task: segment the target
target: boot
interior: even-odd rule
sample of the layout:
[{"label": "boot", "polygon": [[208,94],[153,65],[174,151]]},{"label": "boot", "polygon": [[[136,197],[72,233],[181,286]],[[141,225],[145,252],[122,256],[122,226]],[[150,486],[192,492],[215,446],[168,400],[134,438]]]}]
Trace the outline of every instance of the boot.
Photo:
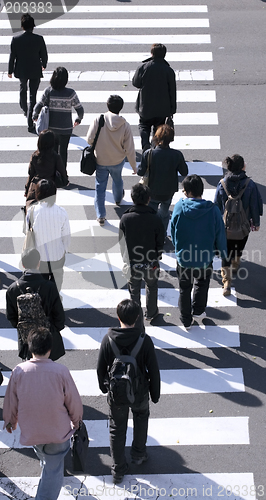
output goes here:
[{"label": "boot", "polygon": [[233,258],[231,262],[232,266],[232,271],[233,273],[237,273],[238,270],[240,265],[240,261],[241,257],[239,256],[237,256],[234,260]]},{"label": "boot", "polygon": [[223,267],[221,268],[221,272],[223,287],[223,295],[225,296],[229,296],[231,293],[231,284],[232,274],[231,267]]}]

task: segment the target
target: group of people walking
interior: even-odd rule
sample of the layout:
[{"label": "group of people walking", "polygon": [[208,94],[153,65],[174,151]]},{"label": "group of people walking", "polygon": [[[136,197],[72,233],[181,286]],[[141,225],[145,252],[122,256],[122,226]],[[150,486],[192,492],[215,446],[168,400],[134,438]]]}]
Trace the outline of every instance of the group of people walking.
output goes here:
[{"label": "group of people walking", "polygon": [[[175,205],[171,219],[170,231],[177,262],[180,320],[185,330],[189,331],[194,322],[205,316],[214,256],[220,255],[222,265],[223,296],[231,293],[232,272],[237,271],[250,229],[259,230],[262,211],[262,200],[255,182],[247,176],[245,160],[238,154],[225,158],[226,174],[217,187],[214,202],[204,200],[204,181],[196,174],[188,174],[188,168],[182,152],[169,147],[174,138],[174,129],[171,121],[176,109],[176,88],[175,73],[165,60],[166,48],[163,44],[154,44],[151,49],[151,56],[138,67],[131,83],[139,90],[136,106],[142,147],[142,157],[138,168],[131,127],[120,114],[125,102],[119,95],[111,95],[107,102],[107,109],[96,145],[95,207],[97,220],[102,227],[106,220],[105,195],[109,174],[112,178],[112,189],[115,203],[119,206],[124,196],[122,170],[127,157],[134,175],[141,176],[142,181],[134,184],[131,190],[132,205],[121,216],[119,227],[119,242],[130,298],[119,303],[116,309],[120,327],[111,328],[101,343],[97,368],[100,390],[108,395],[110,429],[111,469],[114,484],[120,483],[129,469],[124,451],[129,407],[133,412],[134,436],[130,452],[132,464],[140,465],[148,459],[146,448],[150,396],[153,403],[158,403],[160,395],[160,375],[153,342],[145,332],[145,321],[152,322],[158,315],[158,284],[160,265],[168,232],[170,209],[174,195],[178,190],[178,176],[183,176],[183,196]],[[18,307],[18,297],[29,292],[39,294],[44,312],[49,321],[49,327],[37,326],[29,330],[26,344],[19,337],[19,355],[27,361],[19,365],[13,370],[5,397],[3,414],[6,430],[10,433],[20,424],[22,445],[33,445],[43,469],[36,496],[37,500],[57,500],[63,482],[64,458],[69,449],[69,439],[82,418],[82,403],[70,373],[64,366],[52,363],[65,353],[60,331],[64,328],[64,312],[59,293],[62,285],[64,259],[70,243],[69,217],[64,209],[55,204],[56,183],[62,187],[68,185],[67,164],[67,149],[73,128],[82,121],[84,110],[74,90],[67,87],[68,72],[63,66],[56,69],[40,101],[36,105],[36,94],[42,71],[47,65],[47,53],[43,39],[32,33],[34,25],[26,14],[22,18],[23,33],[12,40],[9,67],[9,77],[14,72],[20,80],[20,105],[28,120],[28,128],[31,133],[34,127],[33,123],[43,106],[48,106],[50,111],[49,129],[42,132],[38,139],[38,148],[31,157],[25,190],[26,204],[26,227],[34,229],[36,248],[27,250],[22,254],[23,276],[7,289],[7,316],[13,327],[18,327],[21,312]],[[34,36],[36,41],[34,48],[37,71],[31,74],[20,60],[22,43],[31,44]],[[124,364],[131,363],[124,386],[115,392],[114,388],[124,377],[116,377],[119,361]],[[87,143],[93,144],[100,122],[100,116],[90,125],[87,135]],[[143,316],[141,304],[141,286],[143,279],[146,287],[146,310]],[[25,99],[28,79],[30,83],[30,106]],[[72,126],[71,110],[73,106],[78,113]],[[128,397],[128,402],[121,403],[121,394]]]}]

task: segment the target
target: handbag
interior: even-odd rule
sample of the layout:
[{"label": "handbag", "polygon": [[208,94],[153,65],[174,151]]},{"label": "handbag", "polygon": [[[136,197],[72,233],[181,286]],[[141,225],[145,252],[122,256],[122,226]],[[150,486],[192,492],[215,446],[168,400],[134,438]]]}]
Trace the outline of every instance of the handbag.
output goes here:
[{"label": "handbag", "polygon": [[75,431],[71,438],[71,453],[73,468],[76,471],[85,471],[85,466],[87,455],[88,448],[89,444],[89,439],[86,427],[83,421],[80,421],[79,426]]},{"label": "handbag", "polygon": [[152,149],[150,149],[147,155],[147,168],[144,176],[140,179],[139,183],[145,186],[148,186],[149,184],[149,173],[152,161]]},{"label": "handbag", "polygon": [[98,128],[92,145],[90,147],[90,145],[83,149],[81,158],[80,163],[80,171],[85,174],[90,175],[91,175],[95,172],[97,164],[96,159],[94,152],[100,131],[100,130],[104,125],[104,116],[102,113],[100,116]]},{"label": "handbag", "polygon": [[49,128],[49,92],[47,98],[48,101],[47,106],[42,107],[42,108],[39,114],[35,127],[37,133],[39,136],[41,132]]},{"label": "handbag", "polygon": [[33,207],[30,212],[30,215],[28,223],[28,229],[27,229],[22,250],[22,252],[26,250],[36,248],[35,236],[33,228],[33,215],[34,207]]}]

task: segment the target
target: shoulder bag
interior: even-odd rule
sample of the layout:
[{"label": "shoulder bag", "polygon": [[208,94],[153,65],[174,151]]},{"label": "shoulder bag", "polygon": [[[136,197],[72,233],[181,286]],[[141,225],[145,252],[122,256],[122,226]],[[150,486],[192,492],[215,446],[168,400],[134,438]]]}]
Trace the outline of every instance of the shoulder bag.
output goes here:
[{"label": "shoulder bag", "polygon": [[49,128],[49,105],[50,89],[47,96],[48,105],[47,103],[47,106],[43,106],[39,114],[35,127],[37,133],[39,136],[41,132]]},{"label": "shoulder bag", "polygon": [[22,250],[22,252],[28,249],[36,248],[35,236],[33,228],[33,216],[34,208],[33,206],[30,210],[30,214],[28,223],[28,227],[26,231],[26,234]]},{"label": "shoulder bag", "polygon": [[90,147],[90,145],[83,149],[81,158],[80,163],[80,171],[85,174],[90,175],[91,175],[95,172],[97,164],[96,162],[96,158],[94,152],[100,131],[100,130],[104,125],[104,116],[102,113],[100,116],[98,128],[92,145]]},{"label": "shoulder bag", "polygon": [[147,169],[144,176],[140,179],[139,183],[145,185],[143,186],[148,186],[149,184],[149,173],[152,161],[152,148],[151,148],[148,153],[147,156]]}]

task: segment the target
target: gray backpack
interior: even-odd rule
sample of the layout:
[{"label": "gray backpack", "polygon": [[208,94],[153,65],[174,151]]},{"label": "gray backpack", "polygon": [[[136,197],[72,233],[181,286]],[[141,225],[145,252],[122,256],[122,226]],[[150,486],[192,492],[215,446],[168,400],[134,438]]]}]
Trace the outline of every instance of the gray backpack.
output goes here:
[{"label": "gray backpack", "polygon": [[227,239],[232,240],[241,240],[249,234],[250,230],[250,223],[248,219],[241,200],[243,194],[249,183],[250,179],[247,179],[246,183],[244,187],[237,196],[233,197],[228,192],[224,181],[221,179],[221,183],[228,197],[225,206],[223,217],[224,222],[225,226]]},{"label": "gray backpack", "polygon": [[26,288],[26,293],[22,290],[17,281],[17,285],[21,294],[17,298],[18,319],[17,328],[18,333],[19,337],[23,343],[27,343],[27,338],[29,334],[30,330],[40,326],[44,327],[50,330],[50,323],[45,313],[42,305],[42,301],[39,292],[40,288],[35,292],[29,287]]}]

